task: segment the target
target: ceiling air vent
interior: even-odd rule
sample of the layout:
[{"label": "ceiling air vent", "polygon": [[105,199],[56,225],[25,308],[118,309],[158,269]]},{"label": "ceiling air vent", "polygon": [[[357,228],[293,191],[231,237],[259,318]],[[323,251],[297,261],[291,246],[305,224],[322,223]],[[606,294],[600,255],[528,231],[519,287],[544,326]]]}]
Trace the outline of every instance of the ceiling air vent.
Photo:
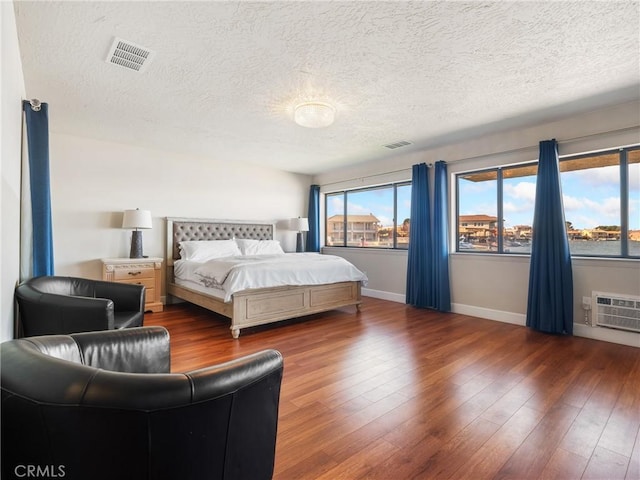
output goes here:
[{"label": "ceiling air vent", "polygon": [[409,145],[411,145],[411,142],[402,140],[397,142],[384,145],[384,147],[390,149],[394,149],[402,147]]},{"label": "ceiling air vent", "polygon": [[107,56],[106,62],[118,65],[128,69],[134,70],[140,72],[144,71],[154,56],[154,52],[146,48],[116,37],[111,47]]}]

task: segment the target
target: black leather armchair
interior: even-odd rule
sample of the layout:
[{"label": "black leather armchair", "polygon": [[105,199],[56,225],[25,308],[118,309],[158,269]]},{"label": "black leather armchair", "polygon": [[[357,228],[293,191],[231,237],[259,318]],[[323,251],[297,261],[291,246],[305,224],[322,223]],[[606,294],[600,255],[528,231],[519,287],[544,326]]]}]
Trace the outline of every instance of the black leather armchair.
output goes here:
[{"label": "black leather armchair", "polygon": [[65,334],[88,331],[109,330],[142,326],[144,318],[145,292],[143,285],[125,284],[72,277],[42,276],[27,280],[15,288],[15,295],[18,306],[18,336],[30,336],[52,334]]},{"label": "black leather armchair", "polygon": [[283,368],[282,355],[274,350],[266,350],[225,363],[185,373],[170,373],[169,333],[162,327],[144,327],[121,330],[24,338],[8,341],[0,345],[1,377],[2,478],[7,480],[26,476],[28,466],[38,466],[49,473],[48,477],[85,480],[139,480],[270,479],[273,474],[280,390]]}]

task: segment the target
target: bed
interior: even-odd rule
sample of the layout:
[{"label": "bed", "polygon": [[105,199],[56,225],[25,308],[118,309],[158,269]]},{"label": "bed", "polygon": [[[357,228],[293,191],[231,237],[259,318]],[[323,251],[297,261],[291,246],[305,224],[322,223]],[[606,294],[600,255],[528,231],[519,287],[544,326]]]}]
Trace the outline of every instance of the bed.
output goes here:
[{"label": "bed", "polygon": [[[229,241],[235,239],[239,242],[271,241],[275,240],[275,225],[271,223],[228,221],[167,217],[166,278],[167,303],[173,297],[192,303],[227,317],[232,321],[230,327],[233,338],[238,338],[242,328],[267,324],[348,306],[354,306],[358,312],[361,304],[361,285],[367,279],[365,275],[343,259],[360,275],[351,274],[347,280],[303,285],[282,285],[236,290],[231,293],[222,290],[221,285],[208,285],[204,282],[196,282],[182,273],[186,270],[195,270],[197,266],[181,260],[180,246],[205,241],[212,246],[214,240]],[[284,254],[280,257],[302,261],[305,256],[316,256],[315,261],[323,264],[330,256],[315,254]],[[198,272],[206,268],[202,266]],[[324,280],[314,279],[319,282]]]}]

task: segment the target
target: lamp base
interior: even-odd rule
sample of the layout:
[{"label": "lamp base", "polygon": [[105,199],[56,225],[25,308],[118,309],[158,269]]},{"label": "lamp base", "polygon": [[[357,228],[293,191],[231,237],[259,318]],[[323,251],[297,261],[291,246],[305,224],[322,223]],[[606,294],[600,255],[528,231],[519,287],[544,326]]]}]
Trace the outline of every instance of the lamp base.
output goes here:
[{"label": "lamp base", "polygon": [[304,245],[303,234],[302,232],[298,232],[297,235],[296,252],[304,252]]},{"label": "lamp base", "polygon": [[143,258],[142,234],[142,232],[138,230],[134,230],[132,233],[131,245],[130,254],[130,258]]}]

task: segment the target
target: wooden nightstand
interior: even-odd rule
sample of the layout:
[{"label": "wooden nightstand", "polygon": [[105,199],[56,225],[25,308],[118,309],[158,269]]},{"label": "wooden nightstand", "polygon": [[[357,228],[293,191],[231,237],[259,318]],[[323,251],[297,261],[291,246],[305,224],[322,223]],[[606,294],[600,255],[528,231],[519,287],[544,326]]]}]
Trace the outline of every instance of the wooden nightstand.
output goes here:
[{"label": "wooden nightstand", "polygon": [[127,258],[102,259],[103,267],[103,280],[111,281],[121,283],[140,284],[146,286],[145,295],[145,311],[158,312],[163,311],[163,306],[161,302],[161,271],[163,259],[158,257],[150,257],[148,258],[133,259]]}]

